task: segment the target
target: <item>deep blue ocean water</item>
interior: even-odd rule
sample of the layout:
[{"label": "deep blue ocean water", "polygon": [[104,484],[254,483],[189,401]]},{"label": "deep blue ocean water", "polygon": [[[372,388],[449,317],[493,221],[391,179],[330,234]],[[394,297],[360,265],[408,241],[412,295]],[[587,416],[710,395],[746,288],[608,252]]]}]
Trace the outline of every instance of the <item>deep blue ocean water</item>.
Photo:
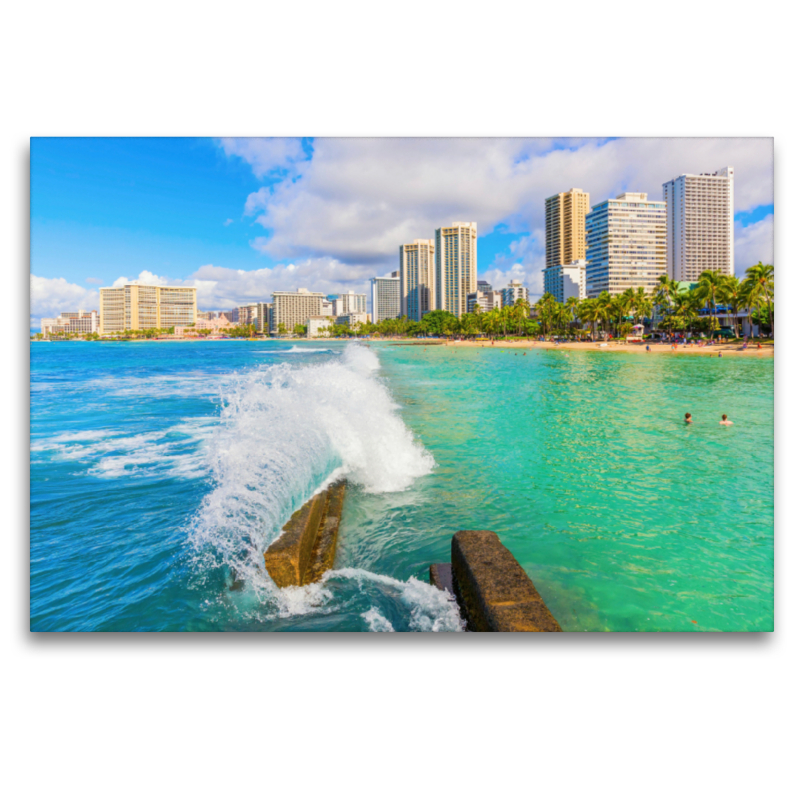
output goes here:
[{"label": "deep blue ocean water", "polygon": [[[540,351],[349,344],[224,341],[217,342],[37,343],[31,345],[31,630],[457,630],[462,626],[452,603],[426,583],[429,563],[449,560],[450,536],[460,528],[492,528],[515,554],[565,630],[771,630],[773,623],[773,359]],[[335,569],[322,584],[278,592],[264,572],[262,554],[291,513],[331,476],[350,478]],[[729,429],[717,424],[723,411],[736,423]],[[695,425],[680,422],[686,409],[694,413]],[[233,575],[243,578],[244,589],[234,589]]]}]

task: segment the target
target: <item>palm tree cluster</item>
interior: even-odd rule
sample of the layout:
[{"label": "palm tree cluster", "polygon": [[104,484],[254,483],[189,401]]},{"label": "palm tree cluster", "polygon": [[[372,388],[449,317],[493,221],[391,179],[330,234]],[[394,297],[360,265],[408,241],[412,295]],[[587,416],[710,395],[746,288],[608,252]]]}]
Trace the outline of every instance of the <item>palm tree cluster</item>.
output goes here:
[{"label": "palm tree cluster", "polygon": [[[773,330],[774,312],[774,267],[760,263],[748,269],[744,280],[710,271],[703,272],[691,290],[664,275],[653,292],[649,293],[641,287],[613,295],[603,291],[598,297],[581,300],[572,297],[561,303],[547,292],[532,307],[526,299],[518,299],[514,305],[483,311],[479,306],[459,318],[443,309],[431,312],[418,322],[403,317],[358,325],[354,330],[341,326],[332,326],[328,332],[335,336],[359,334],[398,337],[428,335],[473,337],[482,335],[494,338],[500,336],[563,336],[574,338],[589,335],[594,341],[600,332],[610,336],[624,336],[634,324],[650,320],[652,327],[669,333],[698,331],[713,333],[718,327],[716,314],[721,304],[732,321],[735,337],[739,337],[739,312],[746,310],[751,324],[756,319]],[[709,313],[705,316],[700,312],[704,309]]]},{"label": "palm tree cluster", "polygon": [[367,323],[359,326],[358,332],[367,335],[394,336],[418,336],[422,335],[474,337],[478,335],[496,336],[513,334],[519,336],[537,335],[540,331],[540,325],[531,316],[531,307],[527,300],[520,298],[512,305],[485,311],[479,306],[475,307],[474,311],[464,314],[460,318],[447,311],[436,310],[426,314],[421,321],[413,321],[405,317],[384,320],[376,324]]}]

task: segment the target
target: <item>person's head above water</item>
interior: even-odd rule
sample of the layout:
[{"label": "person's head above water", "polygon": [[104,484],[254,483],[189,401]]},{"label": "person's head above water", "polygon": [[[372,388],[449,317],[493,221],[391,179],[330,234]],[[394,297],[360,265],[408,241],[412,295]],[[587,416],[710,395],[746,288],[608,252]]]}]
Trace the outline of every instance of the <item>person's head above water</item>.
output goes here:
[{"label": "person's head above water", "polygon": [[727,416],[726,414],[722,414],[722,420],[727,420]]},{"label": "person's head above water", "polygon": [[686,412],[685,416],[685,420],[686,422],[690,422],[692,421],[692,417],[691,413],[687,412]]}]

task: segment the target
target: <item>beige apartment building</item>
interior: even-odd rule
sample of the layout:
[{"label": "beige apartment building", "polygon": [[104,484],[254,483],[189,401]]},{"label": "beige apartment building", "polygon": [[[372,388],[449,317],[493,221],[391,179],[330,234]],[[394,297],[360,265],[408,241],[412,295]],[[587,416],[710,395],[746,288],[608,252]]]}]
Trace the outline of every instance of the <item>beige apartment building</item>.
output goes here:
[{"label": "beige apartment building", "polygon": [[325,296],[322,292],[311,292],[305,288],[300,288],[295,292],[274,292],[271,312],[270,329],[271,334],[279,333],[280,326],[283,325],[286,333],[292,333],[296,325],[305,325],[310,318],[323,316],[322,309]]},{"label": "beige apartment building", "polygon": [[726,167],[713,173],[685,174],[663,184],[663,194],[667,212],[667,271],[670,278],[677,281],[696,282],[703,271],[711,271],[726,275],[734,275],[734,171],[732,167]]},{"label": "beige apartment building", "polygon": [[467,295],[477,292],[477,222],[455,222],[450,226],[436,229],[434,242],[436,271],[436,308],[448,311],[458,317],[467,313]]},{"label": "beige apartment building", "polygon": [[565,265],[586,257],[585,219],[590,210],[590,195],[577,188],[572,188],[567,192],[563,192],[545,199],[546,229],[546,267]]},{"label": "beige apartment building", "polygon": [[424,315],[436,308],[435,287],[435,248],[433,239],[416,239],[410,244],[400,245],[400,267],[399,271],[400,283],[400,315],[415,321],[421,320]]},{"label": "beige apartment building", "polygon": [[102,335],[129,330],[133,331],[145,329],[193,325],[197,320],[196,287],[183,287],[148,285],[133,282],[120,287],[100,288],[100,331]]}]

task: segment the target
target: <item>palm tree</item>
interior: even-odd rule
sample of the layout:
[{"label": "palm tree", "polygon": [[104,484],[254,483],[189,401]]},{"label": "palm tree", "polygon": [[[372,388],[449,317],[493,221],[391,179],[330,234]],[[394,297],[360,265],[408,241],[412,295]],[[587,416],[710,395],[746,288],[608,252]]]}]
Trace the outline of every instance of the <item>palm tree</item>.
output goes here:
[{"label": "palm tree", "polygon": [[643,287],[638,287],[634,295],[633,305],[634,313],[634,320],[639,323],[652,312],[653,303]]},{"label": "palm tree", "polygon": [[526,298],[518,298],[513,305],[511,312],[512,317],[517,324],[517,329],[518,335],[521,335],[523,326],[525,321],[528,317],[530,312],[530,304]]},{"label": "palm tree", "polygon": [[597,328],[597,324],[603,317],[603,311],[599,299],[592,298],[581,301],[578,308],[578,316],[582,323],[591,323],[592,327],[592,341],[596,341]]},{"label": "palm tree", "polygon": [[570,315],[570,323],[574,323],[577,318],[577,311],[579,304],[578,298],[573,295],[567,298],[564,304],[568,310]]},{"label": "palm tree", "polygon": [[699,277],[697,292],[700,299],[704,300],[709,311],[710,319],[710,329],[712,333],[716,324],[716,318],[715,314],[717,301],[725,291],[726,277],[720,273],[715,271],[705,270]]},{"label": "palm tree", "polygon": [[722,298],[731,309],[733,316],[735,337],[739,339],[738,313],[746,305],[747,291],[745,284],[736,277],[737,276],[726,276],[723,287]]},{"label": "palm tree", "polygon": [[774,316],[773,311],[774,289],[774,269],[773,265],[764,265],[759,261],[757,265],[752,266],[746,270],[746,282],[750,284],[753,299],[757,305],[766,304],[769,316],[773,339],[775,334],[774,329]]}]

